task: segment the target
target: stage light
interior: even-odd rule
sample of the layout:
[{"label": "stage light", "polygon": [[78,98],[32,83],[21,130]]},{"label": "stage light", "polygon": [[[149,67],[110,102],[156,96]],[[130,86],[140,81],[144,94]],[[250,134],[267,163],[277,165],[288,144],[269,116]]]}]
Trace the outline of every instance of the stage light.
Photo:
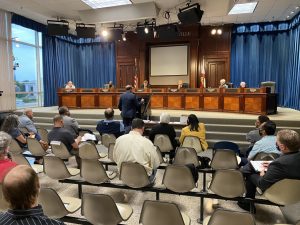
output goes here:
[{"label": "stage light", "polygon": [[183,24],[193,24],[198,23],[200,22],[203,15],[204,11],[200,9],[200,5],[198,3],[190,5],[188,4],[187,3],[187,7],[180,9],[178,15],[177,14],[179,21]]},{"label": "stage light", "polygon": [[122,40],[124,41],[128,40],[126,38],[126,34],[124,32],[122,35]]},{"label": "stage light", "polygon": [[96,25],[94,24],[90,24],[76,23],[76,29],[77,37],[82,38],[95,38],[96,30]]},{"label": "stage light", "polygon": [[217,31],[216,29],[212,29],[211,32],[212,35],[215,35]]},{"label": "stage light", "polygon": [[147,35],[149,32],[149,31],[148,27],[146,27],[145,26],[144,31]]},{"label": "stage light", "polygon": [[220,35],[222,34],[222,29],[218,28],[220,29],[217,29],[217,34]]},{"label": "stage light", "polygon": [[103,37],[107,37],[108,35],[108,31],[106,29],[102,31],[102,35]]}]

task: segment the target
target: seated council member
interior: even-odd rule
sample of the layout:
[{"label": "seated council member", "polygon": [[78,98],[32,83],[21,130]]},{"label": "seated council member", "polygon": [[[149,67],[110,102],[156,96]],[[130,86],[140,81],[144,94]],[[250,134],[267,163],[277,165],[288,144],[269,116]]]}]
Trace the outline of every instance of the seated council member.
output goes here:
[{"label": "seated council member", "polygon": [[109,81],[108,86],[109,89],[113,89],[114,87],[113,82],[111,81]]},{"label": "seated council member", "polygon": [[104,113],[105,119],[106,120],[102,120],[97,123],[96,129],[100,134],[101,135],[105,133],[108,134],[114,134],[117,138],[122,135],[123,135],[125,131],[123,122],[121,121],[114,120],[114,110],[111,108],[107,108]]},{"label": "seated council member", "polygon": [[26,165],[18,165],[10,170],[6,175],[3,181],[2,187],[3,191],[3,195],[9,205],[9,210],[6,212],[0,212],[0,224],[13,225],[32,225],[36,224],[43,225],[63,225],[64,223],[57,220],[51,219],[44,215],[43,211],[42,206],[38,204],[38,198],[40,187],[39,179],[35,171],[30,167]]},{"label": "seated council member", "polygon": [[65,90],[68,92],[72,92],[75,88],[75,87],[72,82],[73,81],[68,81],[68,82],[65,87]]},{"label": "seated council member", "polygon": [[[256,191],[256,187],[260,188],[263,192],[267,189],[273,184],[281,180],[286,178],[291,179],[300,179],[300,151],[299,153],[300,145],[300,136],[296,131],[292,130],[281,130],[277,133],[276,142],[278,147],[281,152],[282,153],[280,157],[271,162],[267,162],[262,165],[261,172],[256,172],[250,163],[249,163],[242,168],[242,171],[246,179],[246,198],[255,198]],[[243,209],[249,211],[250,209],[250,204],[239,200],[238,205]]]},{"label": "seated council member", "polygon": [[142,83],[141,88],[146,89],[147,88],[151,88],[151,84],[147,81],[149,80],[144,80],[143,85]]},{"label": "seated council member", "polygon": [[240,81],[240,88],[246,88],[247,87],[246,82],[242,81],[241,83]]},{"label": "seated council member", "polygon": [[160,123],[154,126],[151,130],[149,134],[149,138],[154,144],[155,135],[159,134],[163,134],[168,136],[171,142],[173,147],[173,151],[170,154],[170,158],[173,158],[174,156],[174,152],[178,144],[175,138],[176,138],[176,134],[175,130],[173,126],[169,124],[170,120],[170,115],[167,113],[162,113],[160,116]]},{"label": "seated council member", "polygon": [[191,114],[188,116],[187,123],[188,126],[187,126],[182,129],[181,134],[179,140],[180,143],[183,143],[185,137],[188,136],[194,136],[199,138],[202,146],[203,150],[207,150],[208,146],[206,139],[206,131],[204,123],[200,123],[198,119],[195,114]]},{"label": "seated council member", "polygon": [[219,88],[228,88],[228,84],[227,86],[226,81],[225,79],[221,79],[220,82]]}]

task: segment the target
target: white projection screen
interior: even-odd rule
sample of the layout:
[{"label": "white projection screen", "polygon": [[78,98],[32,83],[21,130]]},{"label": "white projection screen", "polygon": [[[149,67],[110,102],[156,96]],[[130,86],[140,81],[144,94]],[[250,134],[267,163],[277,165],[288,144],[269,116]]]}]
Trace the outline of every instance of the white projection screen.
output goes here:
[{"label": "white projection screen", "polygon": [[186,45],[182,45],[178,46],[164,46],[156,47],[154,46],[150,48],[150,76],[187,76],[188,74],[188,46]]}]

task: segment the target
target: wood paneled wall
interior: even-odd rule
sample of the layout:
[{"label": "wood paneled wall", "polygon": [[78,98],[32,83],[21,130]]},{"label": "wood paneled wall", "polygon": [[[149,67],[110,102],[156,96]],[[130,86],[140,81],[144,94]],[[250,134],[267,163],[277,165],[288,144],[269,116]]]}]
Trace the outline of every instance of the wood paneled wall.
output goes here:
[{"label": "wood paneled wall", "polygon": [[188,44],[190,49],[189,62],[189,71],[190,87],[199,87],[201,67],[204,58],[207,83],[207,86],[214,87],[218,85],[219,79],[224,78],[229,81],[230,79],[230,60],[231,38],[231,25],[225,25],[220,27],[223,31],[222,35],[211,35],[211,30],[218,27],[207,26],[192,25],[190,26],[180,26],[180,36],[174,40],[162,41],[158,39],[144,40],[139,39],[134,32],[127,32],[127,42],[119,41],[116,45],[117,67],[117,87],[124,87],[127,83],[132,83],[135,73],[138,75],[138,84],[140,85],[144,79],[149,79],[149,47],[155,45],[163,45]]}]

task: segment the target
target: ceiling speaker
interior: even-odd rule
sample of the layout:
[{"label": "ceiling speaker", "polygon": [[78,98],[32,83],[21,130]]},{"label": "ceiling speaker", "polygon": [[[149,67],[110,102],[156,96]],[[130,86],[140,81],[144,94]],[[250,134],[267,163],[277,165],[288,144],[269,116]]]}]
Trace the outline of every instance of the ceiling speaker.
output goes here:
[{"label": "ceiling speaker", "polygon": [[112,29],[108,32],[110,32],[109,40],[112,41],[117,41],[122,40],[122,37],[123,29],[119,28],[115,29]]},{"label": "ceiling speaker", "polygon": [[55,35],[60,36],[64,36],[68,35],[69,25],[70,24],[66,21],[53,21],[49,20],[47,21],[48,25],[48,35],[53,36]]},{"label": "ceiling speaker", "polygon": [[178,17],[179,21],[183,24],[193,24],[198,23],[200,22],[203,15],[204,11],[200,9],[200,5],[198,4],[194,4],[192,5],[187,7],[179,10]]},{"label": "ceiling speaker", "polygon": [[97,29],[93,26],[94,27],[88,27],[84,25],[83,26],[81,25],[76,25],[76,29],[77,37],[80,38],[95,38],[96,30]]},{"label": "ceiling speaker", "polygon": [[158,27],[157,28],[157,34],[160,40],[169,40],[176,39],[178,36],[178,28],[176,24],[165,24],[167,25],[162,25]]}]

